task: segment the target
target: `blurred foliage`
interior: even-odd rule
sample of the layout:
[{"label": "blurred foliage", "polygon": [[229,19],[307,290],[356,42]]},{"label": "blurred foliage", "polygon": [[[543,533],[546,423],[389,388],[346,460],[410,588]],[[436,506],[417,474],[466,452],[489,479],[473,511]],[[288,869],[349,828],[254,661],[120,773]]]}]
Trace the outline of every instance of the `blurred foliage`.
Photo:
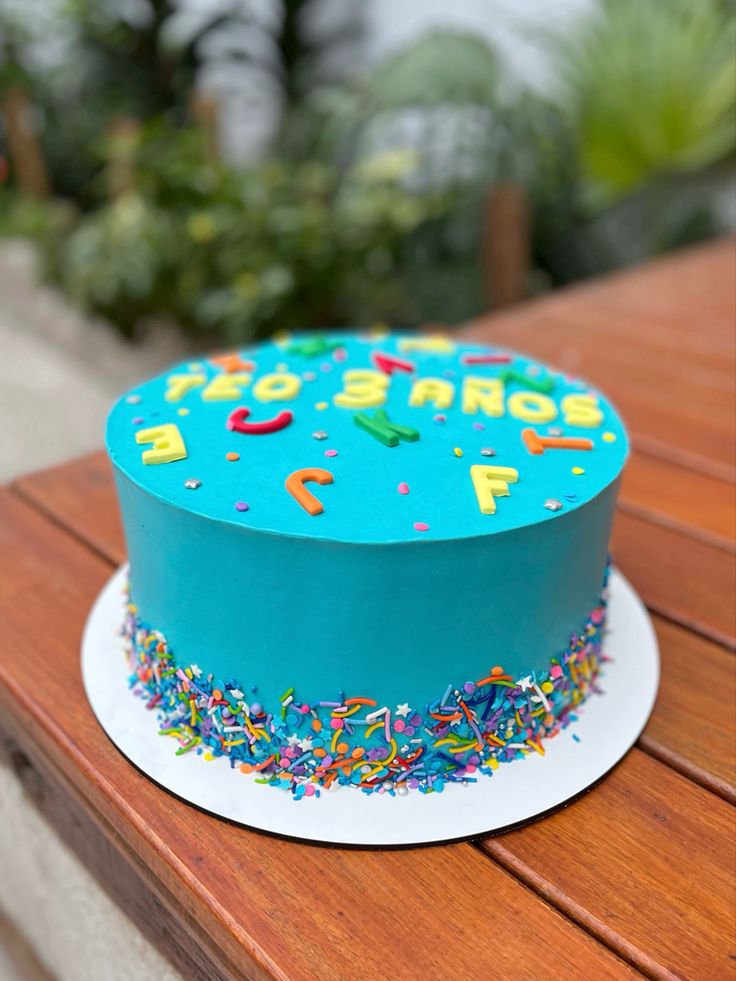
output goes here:
[{"label": "blurred foliage", "polygon": [[561,64],[566,86],[566,103],[577,135],[582,170],[593,207],[600,208],[662,174],[692,173],[722,160],[736,150],[736,20],[722,0],[672,0],[649,4],[634,0],[601,0],[601,11],[563,43]]},{"label": "blurred foliage", "polygon": [[554,181],[536,215],[536,258],[557,284],[639,261],[710,237],[728,229],[728,219],[723,220],[724,203],[733,198],[736,142],[736,10],[732,0],[662,0],[656,4],[643,4],[636,0],[599,0],[599,7],[575,34],[556,40],[564,85],[556,99],[552,151],[562,163],[553,167]]},{"label": "blurred foliage", "polygon": [[[657,0],[603,0],[565,37],[542,36],[559,67],[560,83],[541,95],[516,87],[491,47],[474,35],[432,31],[363,75],[349,80],[324,66],[355,37],[356,23],[335,21],[318,33],[308,26],[317,0],[284,0],[266,9],[233,0],[218,0],[187,21],[175,0],[139,0],[135,19],[115,0],[66,0],[78,29],[75,61],[64,80],[29,75],[24,66],[22,30],[0,27],[0,89],[15,80],[27,85],[44,111],[46,151],[56,192],[73,198],[77,212],[9,204],[7,189],[0,200],[0,234],[21,230],[41,238],[49,274],[84,306],[104,314],[131,335],[145,318],[169,318],[194,331],[239,341],[280,329],[386,320],[407,323],[462,320],[482,310],[485,298],[479,259],[488,189],[505,180],[525,187],[533,214],[533,250],[539,278],[553,284],[616,268],[720,231],[724,189],[732,194],[736,129],[736,19],[732,0]],[[277,94],[282,117],[265,160],[245,168],[209,161],[188,112],[189,96],[209,53],[248,66]]]},{"label": "blurred foliage", "polygon": [[45,238],[49,274],[84,307],[103,313],[131,334],[140,320],[154,317],[171,319],[191,330],[239,342],[283,328],[385,320],[415,322],[420,314],[403,279],[414,263],[410,254],[415,233],[447,211],[449,201],[441,194],[410,194],[400,185],[415,160],[380,159],[343,174],[318,162],[268,162],[242,170],[206,162],[196,129],[175,130],[160,120],[142,131],[132,157],[132,187],[117,199],[81,217],[71,234]]},{"label": "blurred foliage", "polygon": [[61,201],[43,201],[35,198],[18,195],[10,189],[0,187],[0,237],[22,237],[36,239],[43,241],[49,238],[55,238],[71,228],[74,222],[74,210],[68,203]]}]

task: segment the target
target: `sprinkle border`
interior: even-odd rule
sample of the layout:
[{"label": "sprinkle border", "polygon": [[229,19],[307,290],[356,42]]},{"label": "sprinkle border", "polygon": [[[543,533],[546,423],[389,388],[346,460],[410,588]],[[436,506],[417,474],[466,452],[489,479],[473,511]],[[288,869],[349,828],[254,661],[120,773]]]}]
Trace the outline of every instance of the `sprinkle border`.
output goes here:
[{"label": "sprinkle border", "polygon": [[292,687],[286,689],[274,711],[259,704],[255,686],[247,689],[234,680],[224,682],[204,673],[197,665],[179,666],[162,633],[143,624],[128,596],[123,628],[131,689],[158,713],[159,734],[174,737],[179,743],[176,756],[193,751],[209,760],[224,756],[244,773],[255,774],[257,782],[289,791],[297,799],[348,785],[367,794],[378,792],[401,796],[410,791],[441,792],[448,783],[476,783],[478,773],[490,776],[501,765],[534,753],[545,754],[544,743],[576,720],[575,710],[598,686],[607,613],[608,565],[598,603],[561,655],[551,658],[547,669],[516,680],[495,665],[486,677],[457,686],[449,684],[444,693],[418,711],[407,702],[393,710],[365,697],[346,697],[338,691],[332,699],[303,704]]}]

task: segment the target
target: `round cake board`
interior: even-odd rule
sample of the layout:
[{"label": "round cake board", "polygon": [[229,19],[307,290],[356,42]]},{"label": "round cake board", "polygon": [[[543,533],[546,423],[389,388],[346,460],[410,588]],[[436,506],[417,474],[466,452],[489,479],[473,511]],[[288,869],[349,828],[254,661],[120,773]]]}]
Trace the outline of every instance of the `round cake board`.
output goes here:
[{"label": "round cake board", "polygon": [[112,742],[137,768],[164,789],[200,809],[255,830],[306,842],[357,847],[395,847],[446,843],[494,834],[533,820],[571,801],[602,778],[628,751],[643,728],[654,705],[659,679],[659,658],[655,634],[648,613],[630,583],[615,569],[610,578],[609,627],[603,650],[612,660],[604,665],[600,685],[605,694],[591,696],[576,712],[578,720],[545,744],[545,757],[535,753],[499,767],[491,777],[478,773],[478,783],[447,785],[442,793],[411,792],[403,797],[386,794],[365,795],[348,787],[295,801],[289,793],[256,783],[253,777],[231,768],[225,757],[207,761],[193,753],[175,756],[176,742],[158,735],[156,713],[130,691],[120,629],[124,613],[127,567],[121,567],[104,586],[89,615],[82,641],[82,673],[86,693],[96,717]]}]

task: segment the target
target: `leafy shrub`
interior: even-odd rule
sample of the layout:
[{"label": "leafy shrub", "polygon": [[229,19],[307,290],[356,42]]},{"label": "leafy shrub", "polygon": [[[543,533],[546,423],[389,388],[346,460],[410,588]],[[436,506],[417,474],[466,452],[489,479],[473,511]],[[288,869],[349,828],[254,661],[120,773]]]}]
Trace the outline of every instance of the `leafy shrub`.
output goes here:
[{"label": "leafy shrub", "polygon": [[86,308],[102,313],[131,334],[139,320],[149,317],[172,319],[191,331],[240,342],[283,328],[335,325],[388,319],[407,323],[437,312],[420,310],[402,282],[421,231],[447,213],[452,202],[448,195],[408,192],[403,183],[415,165],[412,156],[385,154],[343,174],[319,162],[269,161],[241,170],[205,161],[196,130],[172,130],[160,122],[143,132],[133,156],[131,187],[108,204],[80,217],[71,233],[47,240],[47,268],[59,284]]}]

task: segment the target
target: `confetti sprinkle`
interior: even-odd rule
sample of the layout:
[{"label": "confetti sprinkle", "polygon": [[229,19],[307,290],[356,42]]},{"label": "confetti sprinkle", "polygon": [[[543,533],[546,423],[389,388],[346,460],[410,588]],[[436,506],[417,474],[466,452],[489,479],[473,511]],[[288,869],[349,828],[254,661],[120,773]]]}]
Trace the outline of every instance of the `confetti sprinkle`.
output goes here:
[{"label": "confetti sprinkle", "polygon": [[133,425],[139,425],[143,423],[144,421],[144,417],[139,416],[135,416],[131,421]]},{"label": "confetti sprinkle", "polygon": [[319,411],[324,411],[329,407],[329,403],[324,401],[319,402],[315,403],[315,408]]},{"label": "confetti sprinkle", "polygon": [[603,432],[601,437],[604,442],[608,443],[612,443],[616,441],[617,437],[613,432],[607,431]]},{"label": "confetti sprinkle", "polygon": [[184,486],[186,489],[195,490],[202,486],[202,481],[196,478],[189,478],[184,481]]},{"label": "confetti sprinkle", "polygon": [[338,451],[334,449],[328,449],[324,451],[324,455],[327,457],[335,457],[338,455]]},{"label": "confetti sprinkle", "polygon": [[479,422],[475,422],[471,425],[473,425],[473,429],[480,431],[482,431],[486,429],[485,425]]},{"label": "confetti sprinkle", "polygon": [[409,494],[410,490],[409,485],[404,482],[399,483],[397,490],[399,494],[404,495]]},{"label": "confetti sprinkle", "polygon": [[453,450],[454,455],[459,458],[463,456],[463,450],[458,447],[454,447]]},{"label": "confetti sprinkle", "polygon": [[429,530],[429,524],[422,522],[415,522],[413,526],[415,530],[421,532],[425,532]]},{"label": "confetti sprinkle", "polygon": [[446,416],[440,413],[433,416],[433,420],[435,423],[442,424],[446,422]]},{"label": "confetti sprinkle", "polygon": [[320,441],[324,440],[328,438],[328,432],[321,430],[312,433],[313,439]]},{"label": "confetti sprinkle", "polygon": [[333,365],[328,362],[324,362],[320,364],[320,370],[324,373],[330,373],[333,369]]},{"label": "confetti sprinkle", "polygon": [[575,475],[581,475],[585,473],[585,472],[584,468],[579,467],[575,466],[577,467],[572,467],[571,472]]},{"label": "confetti sprinkle", "polygon": [[249,510],[249,506],[246,502],[240,501],[236,501],[234,507],[239,512],[244,512]]},{"label": "confetti sprinkle", "polygon": [[563,503],[557,499],[552,498],[548,498],[544,503],[544,507],[549,510],[553,512],[557,512],[563,508]]},{"label": "confetti sprinkle", "polygon": [[341,346],[336,342],[327,340],[323,335],[317,335],[299,342],[291,343],[286,350],[286,354],[293,354],[305,357],[314,357],[331,353],[336,347]]},{"label": "confetti sprinkle", "polygon": [[303,380],[309,382],[314,382],[317,377],[316,373],[312,371],[305,371],[302,375]]},{"label": "confetti sprinkle", "polygon": [[344,347],[339,347],[334,350],[332,355],[334,360],[337,362],[343,362],[347,360],[348,356],[348,350]]},{"label": "confetti sprinkle", "polygon": [[288,372],[288,365],[282,362],[277,364],[276,364],[275,368],[276,372],[280,373],[284,373]]},{"label": "confetti sprinkle", "polygon": [[[598,679],[604,658],[601,647],[606,618],[607,598],[605,584],[600,600],[580,630],[573,634],[565,651],[551,660],[548,668],[515,681],[500,665],[493,666],[485,677],[450,686],[417,712],[407,702],[397,705],[393,720],[389,708],[366,696],[303,703],[291,686],[270,706],[243,696],[254,687],[207,676],[195,665],[184,666],[176,660],[163,635],[140,622],[136,607],[129,601],[122,633],[126,641],[130,688],[158,715],[159,733],[177,741],[176,756],[195,750],[209,760],[225,756],[233,767],[271,787],[290,792],[295,800],[345,786],[368,794],[405,792],[438,793],[451,783],[475,782],[479,774],[491,777],[500,764],[521,760],[531,753],[544,754],[543,740],[556,735],[576,720],[578,707],[591,693],[599,693]],[[236,502],[236,509],[247,509],[245,502]]]},{"label": "confetti sprinkle", "polygon": [[481,455],[485,457],[492,457],[496,455],[495,449],[489,447],[485,447],[480,450]]},{"label": "confetti sprinkle", "polygon": [[190,410],[188,408],[182,407],[177,410],[177,413],[181,416],[186,416],[190,414]]},{"label": "confetti sprinkle", "polygon": [[506,364],[510,363],[512,359],[510,355],[504,354],[463,354],[460,359],[462,364],[466,366],[472,365],[489,364]]},{"label": "confetti sprinkle", "polygon": [[226,461],[233,462],[240,460],[240,455],[235,452],[229,452],[225,454]]},{"label": "confetti sprinkle", "polygon": [[141,404],[142,398],[139,394],[130,394],[125,399],[126,403],[133,405]]}]

